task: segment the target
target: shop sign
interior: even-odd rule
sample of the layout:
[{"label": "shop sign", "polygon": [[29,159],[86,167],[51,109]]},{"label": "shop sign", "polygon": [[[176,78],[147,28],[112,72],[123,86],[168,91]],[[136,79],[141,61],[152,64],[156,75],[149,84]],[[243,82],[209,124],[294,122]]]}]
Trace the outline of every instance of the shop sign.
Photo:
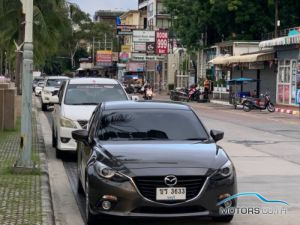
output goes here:
[{"label": "shop sign", "polygon": [[168,54],[168,32],[166,31],[156,31],[156,54]]},{"label": "shop sign", "polygon": [[131,51],[131,45],[122,45],[121,48],[121,52],[125,52],[130,53]]},{"label": "shop sign", "polygon": [[112,61],[114,62],[118,62],[119,58],[119,53],[117,52],[113,52],[112,55]]},{"label": "shop sign", "polygon": [[118,25],[117,28],[117,35],[131,35],[133,34],[133,30],[136,29],[136,26],[128,25]]},{"label": "shop sign", "polygon": [[144,63],[130,62],[131,63],[127,63],[127,70],[130,72],[143,72],[144,70],[145,65]]},{"label": "shop sign", "polygon": [[154,54],[155,54],[155,42],[147,42],[146,45],[146,53],[151,55]]},{"label": "shop sign", "polygon": [[136,61],[164,61],[165,59],[165,57],[164,56],[150,55],[143,54],[133,53],[131,59],[131,60]]},{"label": "shop sign", "polygon": [[96,61],[96,65],[99,66],[111,66],[112,64],[112,51],[108,50],[99,50],[98,52],[97,50]]},{"label": "shop sign", "polygon": [[134,30],[133,33],[133,42],[145,42],[143,43],[150,42],[155,42],[155,31],[136,30]]},{"label": "shop sign", "polygon": [[123,62],[128,62],[129,58],[129,53],[125,52],[121,52],[119,56],[120,61]]},{"label": "shop sign", "polygon": [[142,43],[136,42],[134,44],[134,51],[137,52],[146,52],[146,43]]}]

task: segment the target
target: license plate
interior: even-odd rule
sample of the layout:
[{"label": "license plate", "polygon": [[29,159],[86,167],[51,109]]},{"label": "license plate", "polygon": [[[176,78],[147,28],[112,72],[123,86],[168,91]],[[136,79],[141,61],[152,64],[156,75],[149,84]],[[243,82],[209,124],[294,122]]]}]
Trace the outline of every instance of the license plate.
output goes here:
[{"label": "license plate", "polygon": [[186,188],[180,187],[172,188],[156,188],[156,200],[186,200]]}]

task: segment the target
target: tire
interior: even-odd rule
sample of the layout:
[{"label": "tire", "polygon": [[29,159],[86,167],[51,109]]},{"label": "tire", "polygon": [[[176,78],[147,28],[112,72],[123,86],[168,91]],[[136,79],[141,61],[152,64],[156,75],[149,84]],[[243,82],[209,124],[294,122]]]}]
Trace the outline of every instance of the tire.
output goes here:
[{"label": "tire", "polygon": [[212,219],[214,220],[212,221],[224,223],[228,223],[232,221],[230,220],[232,220],[234,216],[232,215],[228,215],[224,216],[214,217]]},{"label": "tire", "polygon": [[55,148],[57,147],[57,140],[55,135],[54,134],[54,126],[52,126],[52,147]]},{"label": "tire", "polygon": [[56,150],[56,158],[58,159],[62,159],[63,157],[63,152],[60,150],[56,148],[55,152]]},{"label": "tire", "polygon": [[275,107],[273,103],[269,103],[267,106],[267,110],[270,112],[275,112]]},{"label": "tire", "polygon": [[42,104],[42,111],[47,111],[47,104],[43,103]]},{"label": "tire", "polygon": [[247,101],[248,102],[244,102],[243,105],[243,110],[246,112],[250,112],[252,109],[252,104],[251,103]]}]

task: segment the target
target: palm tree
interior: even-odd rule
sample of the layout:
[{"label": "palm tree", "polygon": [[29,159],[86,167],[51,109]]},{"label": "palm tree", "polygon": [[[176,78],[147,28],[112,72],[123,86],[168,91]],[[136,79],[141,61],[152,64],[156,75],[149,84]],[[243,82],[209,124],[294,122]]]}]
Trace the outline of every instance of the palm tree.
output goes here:
[{"label": "palm tree", "polygon": [[[46,58],[51,56],[59,47],[59,44],[64,35],[71,29],[71,24],[68,18],[68,12],[65,0],[34,0],[34,25],[33,29],[34,35],[34,65],[37,67],[41,67],[45,61]],[[0,51],[2,52],[10,48],[7,46],[13,46],[15,41],[17,45],[21,45],[24,41],[24,16],[22,13],[22,3],[18,0],[0,0]],[[20,83],[20,69],[22,57],[21,52],[16,52],[16,59],[15,71],[16,79],[16,85],[18,90],[18,94],[21,94]]]}]

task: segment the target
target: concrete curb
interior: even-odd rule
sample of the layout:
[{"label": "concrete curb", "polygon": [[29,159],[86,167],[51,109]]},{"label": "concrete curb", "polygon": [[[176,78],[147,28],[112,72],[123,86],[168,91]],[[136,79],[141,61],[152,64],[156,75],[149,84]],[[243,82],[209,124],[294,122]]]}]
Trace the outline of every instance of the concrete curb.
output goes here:
[{"label": "concrete curb", "polygon": [[50,188],[49,175],[47,162],[46,155],[46,150],[43,136],[38,113],[36,109],[36,105],[34,103],[34,108],[36,120],[37,132],[37,137],[38,141],[37,146],[39,149],[40,163],[41,163],[40,167],[41,171],[41,184],[42,206],[42,221],[43,225],[54,225],[54,218],[53,211],[52,196]]},{"label": "concrete curb", "polygon": [[295,115],[299,115],[299,110],[286,109],[282,108],[276,108],[276,112],[290,114]]}]

